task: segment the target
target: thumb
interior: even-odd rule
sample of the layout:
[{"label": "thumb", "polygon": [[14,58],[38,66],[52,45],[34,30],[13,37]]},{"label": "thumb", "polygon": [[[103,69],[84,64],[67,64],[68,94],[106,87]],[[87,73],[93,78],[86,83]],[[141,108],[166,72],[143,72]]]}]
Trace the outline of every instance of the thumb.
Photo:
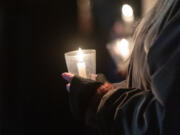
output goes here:
[{"label": "thumb", "polygon": [[74,76],[74,74],[68,73],[65,72],[64,74],[63,72],[61,76],[64,77],[62,78],[69,82],[71,82],[71,81]]},{"label": "thumb", "polygon": [[67,92],[71,93],[70,92],[70,84],[69,82],[66,86]]}]

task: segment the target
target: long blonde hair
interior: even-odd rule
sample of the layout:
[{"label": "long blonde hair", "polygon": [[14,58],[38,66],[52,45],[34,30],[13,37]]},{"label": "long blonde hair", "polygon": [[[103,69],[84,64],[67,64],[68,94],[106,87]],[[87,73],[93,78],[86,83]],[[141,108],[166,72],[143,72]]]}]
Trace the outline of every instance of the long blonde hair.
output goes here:
[{"label": "long blonde hair", "polygon": [[179,0],[158,0],[156,4],[152,10],[142,19],[137,28],[134,34],[134,47],[133,52],[131,56],[130,66],[129,70],[133,71],[132,72],[132,87],[134,86],[137,88],[149,89],[150,85],[151,79],[148,67],[149,67],[147,63],[147,57],[149,49],[151,48],[158,36],[158,35],[167,24],[169,20],[170,20],[174,13],[174,10],[179,9],[175,6],[177,6]]}]

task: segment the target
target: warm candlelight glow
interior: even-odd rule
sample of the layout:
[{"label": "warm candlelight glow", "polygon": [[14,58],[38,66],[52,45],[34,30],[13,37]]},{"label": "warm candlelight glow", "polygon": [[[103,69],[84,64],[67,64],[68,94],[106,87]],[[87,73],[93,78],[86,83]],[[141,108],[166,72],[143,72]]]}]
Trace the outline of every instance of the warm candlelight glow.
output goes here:
[{"label": "warm candlelight glow", "polygon": [[78,62],[77,63],[77,67],[79,75],[80,76],[86,78],[87,77],[86,72],[86,67],[85,63],[83,59],[84,58],[84,54],[81,48],[79,48],[79,51],[78,49],[76,57]]},{"label": "warm candlelight glow", "polygon": [[84,54],[81,48],[79,48],[79,51],[78,49],[76,57],[77,61],[82,62],[83,60]]},{"label": "warm candlelight glow", "polygon": [[129,23],[134,21],[134,15],[133,10],[131,6],[127,4],[124,4],[122,7],[122,17],[125,22],[129,22]]},{"label": "warm candlelight glow", "polygon": [[116,51],[121,55],[124,57],[122,58],[127,58],[129,56],[130,52],[129,48],[129,44],[128,40],[124,39],[120,40],[118,40],[116,46],[117,51],[116,49]]},{"label": "warm candlelight glow", "polygon": [[107,48],[110,54],[116,65],[118,71],[122,72],[126,72],[127,71],[130,59],[129,59],[131,55],[133,48],[132,37],[126,37],[122,38],[118,38],[114,40],[107,44]]},{"label": "warm candlelight glow", "polygon": [[67,68],[69,73],[73,73],[71,74],[82,76],[80,77],[91,79],[91,76],[94,74],[96,74],[96,50],[92,49],[83,49],[79,48],[79,49],[73,51],[67,52],[65,53],[65,57]]}]

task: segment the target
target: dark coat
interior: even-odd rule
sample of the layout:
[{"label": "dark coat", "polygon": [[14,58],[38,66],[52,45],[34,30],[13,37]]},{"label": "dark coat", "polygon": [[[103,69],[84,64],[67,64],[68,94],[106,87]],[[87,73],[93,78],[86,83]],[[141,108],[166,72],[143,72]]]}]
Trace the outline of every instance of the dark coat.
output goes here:
[{"label": "dark coat", "polygon": [[[176,16],[171,19],[166,27],[162,31],[158,37],[154,44],[150,49],[148,55],[148,62],[151,78],[151,89],[148,91],[137,89],[136,87],[132,88],[124,88],[121,84],[113,90],[105,94],[102,98],[97,96],[96,92],[97,88],[104,82],[98,81],[94,81],[80,78],[76,76],[72,81],[71,87],[70,98],[70,102],[73,113],[76,117],[87,122],[91,119],[95,122],[96,126],[102,135],[180,135],[180,12]],[[93,109],[95,113],[88,113],[89,108]],[[93,97],[96,97],[94,101],[92,102]],[[92,114],[96,117],[91,117]],[[90,106],[95,105],[92,107]]]}]

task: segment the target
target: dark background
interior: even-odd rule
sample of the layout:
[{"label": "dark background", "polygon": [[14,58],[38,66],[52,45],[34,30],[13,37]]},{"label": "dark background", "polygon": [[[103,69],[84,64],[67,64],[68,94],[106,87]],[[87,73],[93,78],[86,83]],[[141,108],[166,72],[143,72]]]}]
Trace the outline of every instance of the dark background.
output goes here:
[{"label": "dark background", "polygon": [[[97,72],[101,72],[108,76],[108,68],[107,64],[110,59],[104,45],[108,42],[108,33],[116,16],[116,12],[113,7],[115,6],[117,1],[101,1],[107,4],[100,4],[96,1],[93,1],[94,7],[93,12],[95,20],[95,29],[90,35],[86,35],[80,32],[79,31],[77,25],[77,8],[75,0],[18,0],[10,1],[7,0],[2,2],[0,6],[0,61],[1,65],[0,76],[0,106],[0,134],[5,135],[39,135],[43,134],[54,135],[65,135],[84,134],[88,135],[97,134],[92,130],[74,119],[69,109],[68,99],[68,95],[65,88],[65,82],[60,76],[62,72],[67,71],[64,58],[64,53],[68,51],[75,50],[79,47],[79,44],[83,45],[83,48],[94,48],[97,52]],[[111,7],[106,6],[112,3]]]}]

